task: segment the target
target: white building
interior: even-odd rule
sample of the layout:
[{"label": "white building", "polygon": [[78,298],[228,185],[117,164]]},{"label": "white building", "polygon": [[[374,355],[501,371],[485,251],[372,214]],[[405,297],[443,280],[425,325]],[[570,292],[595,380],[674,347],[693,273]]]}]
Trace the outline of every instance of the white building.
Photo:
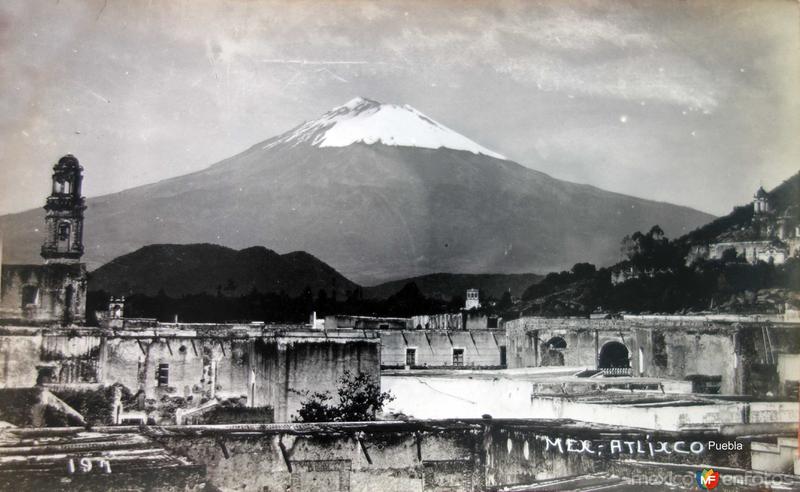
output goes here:
[{"label": "white building", "polygon": [[466,292],[466,296],[465,309],[468,310],[480,308],[481,305],[479,299],[479,289],[468,289]]}]

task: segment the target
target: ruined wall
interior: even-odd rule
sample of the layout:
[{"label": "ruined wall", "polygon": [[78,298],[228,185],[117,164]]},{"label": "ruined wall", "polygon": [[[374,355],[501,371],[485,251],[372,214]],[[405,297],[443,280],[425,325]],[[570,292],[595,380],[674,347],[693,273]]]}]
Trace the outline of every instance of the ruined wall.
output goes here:
[{"label": "ruined wall", "polygon": [[501,353],[506,345],[504,331],[475,330],[461,331],[412,330],[414,331],[381,331],[382,357],[383,368],[400,368],[405,366],[407,349],[415,349],[416,363],[411,367],[454,367],[454,349],[463,349],[463,367],[501,367]]},{"label": "ruined wall", "polygon": [[51,265],[3,265],[0,282],[0,318],[31,321],[35,322],[82,323],[85,319],[86,283],[86,272],[84,264],[53,264]]},{"label": "ruined wall", "polygon": [[[627,349],[631,375],[657,377],[692,381],[695,392],[765,396],[784,394],[778,368],[779,354],[800,354],[800,339],[797,335],[797,324],[737,319],[711,319],[714,317],[654,316],[636,316],[619,320],[578,318],[522,318],[506,322],[508,349],[508,368],[563,365],[568,366],[597,367],[601,365],[605,345],[614,342],[622,343]],[[561,348],[551,349],[550,342],[558,339]]]},{"label": "ruined wall", "polygon": [[411,319],[411,325],[413,329],[440,330],[459,330],[463,329],[463,317],[461,313],[454,314],[444,313],[445,314],[423,315],[413,316]]},{"label": "ruined wall", "polygon": [[[314,332],[288,332],[272,327],[265,332],[261,326],[253,329],[254,337],[240,329],[196,331],[162,327],[157,330],[112,332],[94,329],[47,330],[32,328],[4,328],[0,340],[0,387],[32,387],[38,383],[55,385],[122,384],[137,396],[137,409],[160,412],[167,407],[193,407],[212,399],[242,398],[248,406],[272,406],[277,421],[286,420],[299,408],[308,391],[335,391],[338,381],[345,371],[366,373],[380,381],[380,344],[376,334],[367,339],[344,331],[318,337]],[[165,410],[156,421],[171,422],[171,413]]]},{"label": "ruined wall", "polygon": [[492,425],[485,441],[487,454],[486,485],[497,486],[530,483],[535,480],[545,480],[599,472],[607,470],[618,463],[628,462],[633,459],[648,462],[697,464],[710,463],[716,467],[723,466],[749,467],[749,445],[745,444],[742,450],[732,452],[709,450],[707,444],[710,436],[696,433],[643,432],[635,430],[609,432],[591,428],[567,429],[558,425],[547,428],[509,421]]},{"label": "ruined wall", "polygon": [[736,360],[739,361],[737,374],[740,382],[740,393],[762,396],[789,395],[781,382],[779,358],[791,354],[800,354],[800,340],[797,325],[783,325],[777,326],[770,323],[762,323],[740,329],[737,333]]},{"label": "ruined wall", "polygon": [[[243,357],[242,341],[222,338],[203,338],[115,337],[106,339],[102,361],[102,381],[119,382],[135,393],[141,390],[146,398],[157,400],[165,396],[179,397],[196,399],[247,395],[247,376],[244,365],[247,361]],[[167,369],[159,384],[159,367]]]},{"label": "ruined wall", "polygon": [[13,388],[30,387],[36,384],[38,372],[37,368],[42,344],[42,337],[39,330],[15,330],[12,335],[7,330],[3,330],[0,336],[0,388]]},{"label": "ruined wall", "polygon": [[778,372],[781,385],[784,386],[788,383],[798,383],[800,380],[800,354],[780,354],[778,357]]},{"label": "ruined wall", "polygon": [[224,432],[210,435],[157,438],[166,448],[195,462],[205,464],[208,481],[222,490],[261,491],[310,490],[341,491],[372,491],[399,492],[443,489],[464,491],[483,490],[479,458],[480,434],[470,430],[456,429],[449,431],[417,433],[413,431],[389,432],[374,431],[350,432],[346,430],[338,435],[323,433],[300,435],[288,432],[251,433],[246,437]]},{"label": "ruined wall", "polygon": [[464,323],[464,329],[469,330],[499,329],[503,319],[495,315],[490,315],[468,311],[463,313]]},{"label": "ruined wall", "polygon": [[355,329],[378,330],[472,330],[499,329],[502,321],[498,316],[477,312],[464,311],[459,313],[450,313],[412,316],[408,318],[371,317],[359,316],[337,315],[325,316],[325,329]]},{"label": "ruined wall", "polygon": [[89,335],[81,336],[67,334],[60,330],[45,330],[30,328],[7,327],[3,329],[0,338],[0,387],[31,387],[37,384],[89,384],[98,382],[99,359],[103,340],[98,336]]},{"label": "ruined wall", "polygon": [[[194,405],[213,397],[221,399],[244,397],[250,406],[269,406],[274,409],[276,421],[286,421],[295,413],[308,392],[313,391],[335,390],[338,381],[346,369],[353,373],[364,372],[379,380],[380,356],[379,345],[375,342],[361,342],[350,340],[298,339],[290,340],[279,338],[238,338],[217,336],[213,337],[110,338],[107,342],[103,362],[103,381],[119,381],[134,392],[142,390],[146,398],[159,400],[165,397],[180,397],[190,399]],[[168,369],[168,382],[164,385],[163,370]]]},{"label": "ruined wall", "polygon": [[532,481],[567,477],[603,471],[616,464],[635,459],[652,462],[745,467],[749,465],[749,445],[737,452],[708,450],[708,440],[726,440],[713,434],[623,431],[618,428],[595,428],[567,421],[472,421],[390,422],[288,426],[246,426],[172,428],[154,435],[153,439],[173,453],[205,465],[209,484],[223,490],[260,491],[411,491],[457,490],[462,491],[489,490]]},{"label": "ruined wall", "polygon": [[737,363],[735,355],[735,333],[725,329],[676,330],[667,328],[636,328],[631,338],[632,344],[632,365],[635,375],[676,379],[699,379],[700,384],[704,380],[708,382],[694,389],[714,393],[719,379],[719,394],[734,394],[738,392],[737,375]]},{"label": "ruined wall", "polygon": [[345,343],[338,340],[282,340],[274,344],[259,342],[254,344],[253,375],[254,387],[253,400],[256,406],[270,405],[274,408],[276,421],[290,421],[295,414],[309,393],[329,391],[335,396],[338,382],[346,370],[353,374],[364,373],[369,375],[376,381],[380,382],[380,348],[377,343],[365,341],[350,341]]},{"label": "ruined wall", "polygon": [[326,330],[345,329],[368,330],[376,330],[395,329],[400,330],[413,328],[410,318],[369,317],[365,316],[333,315],[325,316],[325,321],[324,325]]},{"label": "ruined wall", "polygon": [[[508,368],[550,366],[597,367],[599,353],[608,342],[620,342],[631,351],[628,329],[618,320],[600,320],[584,318],[534,318],[530,317],[509,321],[504,324],[508,338]],[[566,343],[565,348],[551,348],[550,343],[558,339]]]},{"label": "ruined wall", "polygon": [[745,394],[761,396],[782,394],[779,359],[782,354],[796,354],[800,352],[796,328],[789,326],[776,326],[766,323],[755,323],[746,325],[705,323],[701,325],[682,327],[636,327],[632,339],[632,365],[636,375],[694,380],[697,392],[718,392],[722,394]]},{"label": "ruined wall", "polygon": [[102,349],[103,339],[96,335],[74,336],[57,332],[45,334],[42,339],[41,352],[40,350],[39,382],[43,384],[55,384],[98,383],[99,379],[100,354]]},{"label": "ruined wall", "polygon": [[755,264],[760,261],[777,264],[784,264],[790,253],[789,248],[782,246],[776,246],[771,238],[767,240],[755,241],[723,242],[709,245],[709,255],[711,259],[721,259],[725,251],[731,249],[735,251],[737,256],[741,256],[751,264]]}]

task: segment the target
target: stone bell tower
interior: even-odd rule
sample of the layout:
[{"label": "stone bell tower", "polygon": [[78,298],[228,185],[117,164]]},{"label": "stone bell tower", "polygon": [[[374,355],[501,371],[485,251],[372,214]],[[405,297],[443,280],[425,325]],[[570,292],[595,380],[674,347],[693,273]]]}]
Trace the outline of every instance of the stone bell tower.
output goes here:
[{"label": "stone bell tower", "polygon": [[63,263],[78,263],[84,252],[83,239],[83,213],[86,208],[84,198],[81,194],[82,176],[83,169],[76,158],[69,154],[62,157],[53,168],[52,185],[52,191],[45,204],[47,236],[41,250],[41,255],[44,259],[46,264]]}]

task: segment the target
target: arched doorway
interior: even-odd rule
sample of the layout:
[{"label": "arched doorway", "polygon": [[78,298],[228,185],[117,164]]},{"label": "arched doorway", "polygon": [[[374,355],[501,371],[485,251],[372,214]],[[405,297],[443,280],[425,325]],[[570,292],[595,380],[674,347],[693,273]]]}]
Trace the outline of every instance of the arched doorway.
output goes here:
[{"label": "arched doorway", "polygon": [[629,352],[626,346],[619,342],[613,341],[605,344],[600,350],[598,367],[601,369],[620,368],[630,368],[630,359]]},{"label": "arched doorway", "polygon": [[542,355],[542,366],[564,366],[564,351],[567,347],[566,341],[561,336],[554,336],[547,341],[543,346]]}]

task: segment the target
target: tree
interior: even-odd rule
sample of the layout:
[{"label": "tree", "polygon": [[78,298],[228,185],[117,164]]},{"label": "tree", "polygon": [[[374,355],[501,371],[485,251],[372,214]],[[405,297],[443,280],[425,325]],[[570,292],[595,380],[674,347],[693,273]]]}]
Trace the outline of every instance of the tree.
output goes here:
[{"label": "tree", "polygon": [[512,307],[513,303],[512,297],[509,289],[504,292],[501,298],[498,302],[496,306],[497,310],[500,311],[508,310]]},{"label": "tree", "polygon": [[302,403],[295,421],[300,422],[360,421],[370,421],[375,420],[376,414],[383,409],[384,404],[395,399],[390,392],[381,392],[379,383],[367,374],[363,373],[354,374],[349,371],[345,371],[340,379],[337,390],[338,404],[332,404],[333,398],[329,391],[312,393]]},{"label": "tree", "polygon": [[301,407],[298,411],[298,415],[294,420],[298,422],[325,422],[336,421],[338,415],[337,408],[331,405],[332,396],[327,391],[323,393],[319,392],[312,393],[309,398],[302,403]]},{"label": "tree", "polygon": [[664,231],[656,224],[645,234],[636,231],[632,236],[625,236],[622,241],[621,250],[631,264],[637,272],[655,271],[678,267],[684,262],[684,255],[665,237]]},{"label": "tree", "polygon": [[576,263],[571,270],[571,274],[578,279],[590,279],[595,275],[597,271],[595,265],[588,263]]}]

